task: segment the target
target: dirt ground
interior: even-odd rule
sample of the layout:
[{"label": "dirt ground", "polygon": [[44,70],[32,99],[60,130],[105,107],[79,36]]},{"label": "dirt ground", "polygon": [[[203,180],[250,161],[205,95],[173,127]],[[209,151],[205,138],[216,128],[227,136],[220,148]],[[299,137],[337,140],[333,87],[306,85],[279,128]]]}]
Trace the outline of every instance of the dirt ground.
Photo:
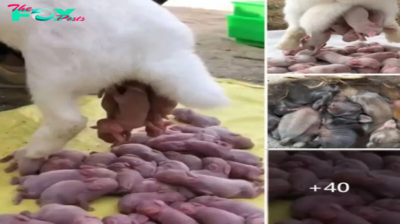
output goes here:
[{"label": "dirt ground", "polygon": [[[282,10],[285,4],[284,5],[285,0],[268,0],[268,20],[267,18],[268,23],[267,24],[268,30],[283,30],[287,27],[286,23],[283,18]],[[396,22],[400,23],[400,17],[398,17]],[[400,0],[397,1],[400,3]]]},{"label": "dirt ground", "polygon": [[[257,48],[244,45],[239,45],[227,37],[227,28],[226,15],[230,14],[230,1],[222,1],[217,4],[212,4],[212,2],[202,1],[195,1],[199,4],[193,6],[189,4],[192,1],[182,0],[171,0],[166,7],[185,23],[191,27],[196,35],[197,39],[197,48],[198,52],[205,62],[211,72],[215,77],[222,78],[229,78],[262,85],[264,84],[264,49]],[[30,103],[30,96],[26,90],[0,88],[0,111],[13,109]]]}]

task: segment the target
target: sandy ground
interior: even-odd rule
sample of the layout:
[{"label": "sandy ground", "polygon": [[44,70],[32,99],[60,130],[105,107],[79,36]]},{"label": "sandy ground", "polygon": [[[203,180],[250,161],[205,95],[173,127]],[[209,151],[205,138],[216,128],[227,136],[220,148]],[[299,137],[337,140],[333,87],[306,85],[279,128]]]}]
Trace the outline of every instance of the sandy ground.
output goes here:
[{"label": "sandy ground", "polygon": [[[227,37],[227,32],[226,30],[227,24],[225,16],[231,13],[232,8],[229,0],[221,0],[217,1],[207,0],[202,1],[196,0],[170,0],[166,5],[167,8],[185,23],[191,27],[196,35],[197,39],[197,48],[198,52],[205,62],[211,72],[215,77],[224,78],[229,78],[253,83],[263,85],[264,81],[264,50],[244,45],[239,45]],[[30,103],[30,97],[27,91],[15,89],[6,89],[0,88],[0,111],[13,109]]]}]

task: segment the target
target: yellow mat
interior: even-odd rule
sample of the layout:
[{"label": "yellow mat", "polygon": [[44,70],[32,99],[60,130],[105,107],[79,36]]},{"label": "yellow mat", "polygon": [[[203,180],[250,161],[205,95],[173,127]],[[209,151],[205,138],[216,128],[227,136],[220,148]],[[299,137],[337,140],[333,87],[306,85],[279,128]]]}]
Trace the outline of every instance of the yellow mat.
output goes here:
[{"label": "yellow mat", "polygon": [[[217,116],[222,121],[222,125],[226,126],[231,130],[242,134],[252,139],[257,146],[251,151],[259,156],[264,157],[264,88],[259,86],[255,86],[230,80],[219,80],[229,96],[232,100],[232,105],[227,108],[210,111],[205,111],[201,113]],[[25,145],[29,138],[40,123],[40,116],[35,106],[28,106],[14,110],[0,113],[0,139],[1,147],[0,156],[4,156],[9,154],[20,147]],[[0,178],[0,214],[13,213],[17,213],[24,210],[35,212],[38,208],[33,200],[24,200],[21,205],[17,206],[12,205],[11,201],[15,193],[15,186],[11,186],[9,182],[12,176],[16,176],[16,173],[10,174],[1,173]],[[89,152],[93,150],[102,151],[107,151],[109,146],[96,138],[95,130],[88,128],[68,144],[68,148]],[[81,101],[82,111],[90,120],[88,126],[95,124],[96,120],[105,116],[105,114],[100,106],[99,101],[96,97],[86,97]],[[117,205],[118,197],[106,197],[91,203],[96,210],[90,214],[102,217],[118,213],[116,203]],[[264,209],[264,194],[256,199],[251,200],[247,200]],[[6,165],[0,164],[0,173]]]}]

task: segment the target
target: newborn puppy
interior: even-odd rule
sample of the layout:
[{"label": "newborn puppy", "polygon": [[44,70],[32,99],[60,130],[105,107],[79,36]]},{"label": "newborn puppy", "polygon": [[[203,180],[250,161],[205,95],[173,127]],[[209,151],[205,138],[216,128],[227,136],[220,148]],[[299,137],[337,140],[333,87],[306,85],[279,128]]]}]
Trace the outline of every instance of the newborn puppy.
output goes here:
[{"label": "newborn puppy", "polygon": [[18,224],[52,224],[49,222],[41,221],[32,219],[27,217],[23,215],[15,214],[3,214],[5,215],[0,215],[0,223],[9,224],[7,223]]},{"label": "newborn puppy", "polygon": [[108,143],[122,143],[129,139],[130,133],[125,131],[122,126],[115,121],[116,120],[109,119],[105,118],[107,119],[102,119],[98,120],[96,125],[90,128],[97,129],[97,132],[98,138]]},{"label": "newborn puppy", "polygon": [[[123,5],[117,7],[111,2],[100,2],[93,0],[83,2],[73,2],[68,6],[82,12],[87,12],[84,17],[91,18],[100,18],[112,8],[116,9],[109,20],[93,19],[85,20],[85,28],[79,23],[50,23],[34,24],[23,19],[18,27],[13,26],[14,21],[10,20],[13,8],[5,6],[14,2],[6,2],[0,10],[0,41],[13,48],[21,50],[26,64],[28,85],[33,101],[43,115],[43,123],[33,135],[27,146],[28,151],[26,156],[33,159],[42,158],[58,151],[85,128],[88,120],[79,110],[76,101],[82,97],[127,80],[136,80],[152,87],[158,94],[185,106],[201,109],[206,109],[228,105],[229,101],[223,90],[212,77],[202,61],[195,52],[195,39],[191,30],[170,12],[153,1],[132,0]],[[29,4],[55,8],[63,8],[62,3],[51,0],[32,0]],[[75,38],[67,38],[62,41],[54,41],[54,33],[66,37],[72,33],[81,37],[78,42]],[[131,14],[121,13],[127,8],[135,8],[139,13]],[[95,39],[102,45],[94,44]],[[115,43],[119,43],[120,47],[115,48]],[[93,10],[93,4],[99,6]],[[162,40],[154,37],[163,36]],[[66,53],[65,49],[75,54]],[[158,15],[156,20],[152,15]]]},{"label": "newborn puppy", "polygon": [[68,205],[53,204],[49,204],[40,208],[40,209],[37,213],[33,213],[26,211],[22,212],[21,214],[30,218],[38,220],[45,221],[50,223],[65,224],[102,224],[101,220],[93,216],[89,216],[85,210],[76,206]]},{"label": "newborn puppy", "polygon": [[208,116],[206,115],[202,115],[193,111],[189,109],[181,108],[177,108],[172,111],[172,113],[178,121],[192,125],[196,127],[201,127],[203,128],[211,126],[217,126],[221,124],[221,122],[215,117]]},{"label": "newborn puppy", "polygon": [[148,96],[148,89],[149,87],[145,85],[138,82],[128,81],[130,82],[125,82],[116,88],[118,90],[113,94],[114,98],[117,103],[119,108],[119,112],[110,118],[114,119],[123,127],[125,131],[130,133],[133,129],[141,127],[145,125],[146,119],[150,109],[150,104]]},{"label": "newborn puppy", "polygon": [[120,213],[129,215],[130,214],[137,212],[137,209],[140,204],[144,201],[153,200],[160,200],[168,204],[170,204],[174,202],[182,202],[188,200],[184,196],[177,192],[173,191],[168,191],[164,192],[152,192],[134,193],[126,195],[121,198],[118,203],[118,209]]},{"label": "newborn puppy", "polygon": [[153,220],[155,220],[162,224],[199,224],[194,219],[179,211],[170,207],[170,206],[166,205],[163,201],[157,200],[148,200],[141,203],[140,203],[137,209],[137,213],[145,215],[149,217]]},{"label": "newborn puppy", "polygon": [[193,218],[201,223],[214,224],[226,223],[233,224],[245,224],[245,219],[235,214],[220,209],[209,207],[199,204],[191,202],[187,202],[183,203],[182,202],[172,203],[171,207],[176,209],[181,212]]},{"label": "newborn puppy", "polygon": [[400,146],[400,130],[397,128],[396,121],[392,119],[391,119],[387,121],[386,121],[383,125],[371,133],[368,144],[367,143],[367,148],[399,148]]},{"label": "newborn puppy", "polygon": [[112,192],[116,191],[118,187],[117,181],[110,178],[94,178],[92,179],[87,179],[83,181],[75,180],[69,180],[60,182],[53,185],[45,190],[41,195],[38,201],[41,206],[48,204],[53,204],[78,205],[84,209],[88,211],[94,211],[89,205],[90,202]]},{"label": "newborn puppy", "polygon": [[365,114],[366,114],[372,118],[372,122],[364,124],[363,127],[366,133],[370,133],[382,126],[385,122],[389,120],[393,117],[393,113],[391,108],[387,100],[378,94],[373,92],[362,91],[350,97],[352,101],[361,105]]},{"label": "newborn puppy", "polygon": [[128,215],[119,214],[117,215],[109,216],[102,219],[103,223],[106,224],[142,224],[147,223],[148,220],[149,222],[149,218],[143,215],[138,214],[134,214]]},{"label": "newborn puppy", "polygon": [[186,172],[181,170],[167,170],[156,173],[155,178],[161,182],[173,185],[178,185],[186,187],[196,193],[218,196],[228,198],[254,198],[261,194],[264,189],[250,182],[242,180],[238,180],[221,178],[207,175],[195,174],[190,172]]},{"label": "newborn puppy", "polygon": [[45,159],[33,159],[25,158],[26,152],[27,154],[27,150],[26,148],[22,148],[17,150],[12,154],[1,159],[0,162],[2,163],[14,160],[4,171],[7,173],[10,173],[16,170],[18,170],[19,174],[22,176],[33,175],[38,173],[41,167],[45,162]]},{"label": "newborn puppy", "polygon": [[173,109],[177,106],[177,102],[157,93],[155,89],[150,88],[149,93],[149,98],[151,107],[147,117],[146,128],[147,136],[154,137],[158,136],[164,132],[167,125],[163,119],[168,117],[167,115],[171,114]]},{"label": "newborn puppy", "polygon": [[[147,86],[138,82],[129,81],[131,82],[125,82],[120,85],[113,86],[105,90],[102,101],[102,105],[107,113],[107,117],[106,121],[99,121],[97,126],[91,128],[98,129],[98,136],[105,141],[111,143],[121,143],[126,141],[130,138],[130,134],[133,129],[144,126],[150,107],[150,103],[148,97],[148,86]],[[115,138],[113,140],[111,136]]]}]

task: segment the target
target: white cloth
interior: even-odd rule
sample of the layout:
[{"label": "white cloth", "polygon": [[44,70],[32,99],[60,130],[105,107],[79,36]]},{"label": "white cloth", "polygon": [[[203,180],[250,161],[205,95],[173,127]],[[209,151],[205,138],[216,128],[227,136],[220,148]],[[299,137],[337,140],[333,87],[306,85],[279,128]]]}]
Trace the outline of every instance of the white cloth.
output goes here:
[{"label": "white cloth", "polygon": [[[274,30],[272,31],[268,31],[267,34],[267,52],[266,50],[267,57],[276,57],[281,56],[283,55],[281,50],[277,50],[275,47],[278,43],[282,37],[285,31],[283,30]],[[342,41],[342,36],[336,35],[332,35],[330,40],[328,41],[327,46],[342,48],[350,44],[350,43]],[[382,44],[389,44],[391,45],[400,47],[399,43],[393,44],[395,43],[388,43],[385,38],[384,34],[382,34],[376,37],[368,38],[368,42],[378,42]]]}]

